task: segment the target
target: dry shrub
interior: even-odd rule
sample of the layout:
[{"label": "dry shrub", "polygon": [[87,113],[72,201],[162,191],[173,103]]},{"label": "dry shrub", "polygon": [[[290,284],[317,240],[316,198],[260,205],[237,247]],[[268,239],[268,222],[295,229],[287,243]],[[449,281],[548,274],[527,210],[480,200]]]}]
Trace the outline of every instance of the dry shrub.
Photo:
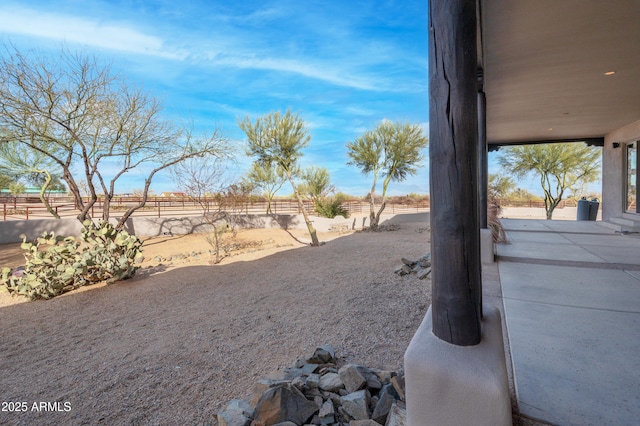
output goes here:
[{"label": "dry shrub", "polygon": [[500,215],[501,209],[499,205],[494,200],[490,200],[489,205],[487,217],[487,226],[491,229],[494,243],[506,243],[507,241],[505,232],[503,227],[498,216]]}]

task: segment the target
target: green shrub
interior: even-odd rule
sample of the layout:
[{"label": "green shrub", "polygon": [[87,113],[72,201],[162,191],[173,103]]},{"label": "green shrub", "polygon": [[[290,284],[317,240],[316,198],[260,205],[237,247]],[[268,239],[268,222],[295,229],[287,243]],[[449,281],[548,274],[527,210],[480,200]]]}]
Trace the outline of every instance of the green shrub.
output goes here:
[{"label": "green shrub", "polygon": [[333,218],[339,215],[344,217],[348,217],[349,213],[345,207],[343,206],[344,198],[338,195],[330,197],[324,197],[316,200],[315,205],[315,209],[319,216],[329,218]]},{"label": "green shrub", "polygon": [[90,221],[86,221],[81,232],[81,243],[73,237],[56,236],[53,232],[44,234],[34,242],[27,242],[25,237],[21,246],[25,253],[26,264],[24,270],[13,271],[9,268],[3,268],[0,277],[0,282],[9,292],[26,296],[32,299],[47,299],[82,286],[104,281],[108,283],[132,277],[138,268],[135,264],[140,257],[142,243],[137,237],[122,230],[116,230],[109,222],[103,222],[97,227]]}]

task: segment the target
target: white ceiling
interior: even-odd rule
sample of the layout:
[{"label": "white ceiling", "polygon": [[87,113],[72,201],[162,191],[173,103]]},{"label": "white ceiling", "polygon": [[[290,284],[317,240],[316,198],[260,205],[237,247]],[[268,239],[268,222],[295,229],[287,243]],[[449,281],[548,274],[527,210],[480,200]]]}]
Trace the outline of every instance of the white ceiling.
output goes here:
[{"label": "white ceiling", "polygon": [[[505,144],[517,142],[601,137],[613,130],[640,119],[640,0],[481,0],[483,46],[480,59],[483,63],[487,101],[487,135],[489,144]],[[607,71],[616,71],[613,76],[605,76]]]}]

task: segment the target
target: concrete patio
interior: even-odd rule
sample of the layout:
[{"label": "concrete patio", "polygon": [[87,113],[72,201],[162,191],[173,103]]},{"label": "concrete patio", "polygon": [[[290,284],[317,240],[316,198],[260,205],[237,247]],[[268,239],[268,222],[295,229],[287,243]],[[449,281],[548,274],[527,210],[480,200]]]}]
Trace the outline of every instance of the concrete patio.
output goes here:
[{"label": "concrete patio", "polygon": [[485,300],[497,302],[495,283],[498,274],[502,289],[502,298],[511,355],[516,396],[520,412],[525,416],[559,425],[638,425],[640,421],[640,236],[636,234],[623,235],[594,222],[503,219],[509,243],[496,245],[497,267],[487,267],[485,273]]}]

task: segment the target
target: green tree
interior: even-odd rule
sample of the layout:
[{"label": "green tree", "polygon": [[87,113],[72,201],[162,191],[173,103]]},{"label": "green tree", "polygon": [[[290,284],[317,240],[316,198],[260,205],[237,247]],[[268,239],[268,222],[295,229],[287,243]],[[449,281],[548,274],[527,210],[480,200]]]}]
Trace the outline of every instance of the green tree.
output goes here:
[{"label": "green tree", "polygon": [[[62,171],[62,177],[74,199],[80,223],[90,218],[91,210],[102,192],[104,222],[109,219],[109,208],[118,179],[127,173],[145,168],[143,193],[139,203],[129,208],[118,221],[116,228],[120,229],[134,212],[145,205],[153,177],[159,172],[187,159],[209,155],[217,156],[229,148],[216,130],[210,134],[196,137],[189,128],[184,129],[161,117],[162,107],[157,99],[112,74],[107,66],[103,65],[94,57],[80,53],[72,53],[65,49],[53,57],[42,57],[31,53],[26,55],[14,48],[5,46],[0,61],[0,142],[17,142],[48,157]],[[82,197],[82,189],[87,189],[87,198]]]},{"label": "green tree", "polygon": [[[424,158],[421,152],[428,144],[428,138],[424,136],[419,126],[406,123],[394,123],[385,120],[373,130],[368,131],[354,141],[347,143],[348,154],[350,161],[346,164],[358,166],[364,175],[372,174],[373,182],[369,195],[370,205],[370,228],[375,231],[379,224],[380,217],[386,206],[386,196],[388,187],[391,181],[402,181],[409,175],[414,175]],[[383,179],[382,194],[382,199],[380,207],[376,213],[375,208],[375,193],[379,177]]]},{"label": "green tree", "polygon": [[10,176],[0,172],[0,189],[8,189],[11,184],[16,180]]},{"label": "green tree", "polygon": [[348,217],[348,211],[344,208],[343,204],[345,197],[341,195],[329,196],[335,191],[335,187],[331,183],[330,172],[324,167],[309,166],[302,173],[302,177],[303,183],[299,185],[300,193],[304,194],[313,200],[316,212],[319,216],[333,218],[338,215]]},{"label": "green tree", "polygon": [[305,209],[301,195],[298,190],[295,179],[300,173],[299,161],[303,154],[302,149],[307,146],[310,139],[305,123],[299,116],[287,110],[284,114],[277,112],[272,112],[262,117],[257,118],[254,124],[248,116],[238,122],[239,126],[247,136],[248,140],[247,154],[256,158],[257,162],[265,167],[275,166],[282,171],[291,185],[301,210],[312,241],[312,246],[318,246],[319,242],[316,233]]},{"label": "green tree", "polygon": [[334,189],[333,185],[332,185],[329,171],[324,167],[310,166],[302,171],[301,176],[303,183],[299,187],[300,192],[310,198],[315,202],[316,202],[329,195]]},{"label": "green tree", "polygon": [[515,183],[511,177],[497,174],[488,174],[488,197],[495,199],[503,199],[508,197],[515,187]]},{"label": "green tree", "polygon": [[9,185],[9,191],[13,196],[17,196],[25,193],[26,189],[25,185],[23,183],[19,182],[14,182]]},{"label": "green tree", "polygon": [[15,181],[19,181],[23,178],[30,183],[40,187],[39,198],[50,214],[57,219],[61,218],[50,204],[46,196],[47,191],[60,188],[64,190],[64,186],[60,181],[60,171],[56,164],[46,155],[25,145],[14,142],[5,142],[0,145],[0,172],[14,177]]},{"label": "green tree", "polygon": [[523,178],[532,174],[538,177],[544,193],[544,200],[547,220],[551,220],[553,211],[562,199],[566,191],[579,185],[596,181],[600,174],[600,160],[601,154],[600,149],[577,143],[556,143],[554,144],[537,144],[513,146],[507,148],[499,158],[499,163],[509,173],[519,178]]},{"label": "green tree", "polygon": [[247,187],[260,189],[267,200],[266,214],[272,214],[272,209],[271,205],[276,193],[283,185],[286,180],[284,173],[274,164],[262,164],[259,162],[254,162],[251,168],[247,174],[243,179],[243,181]]}]

